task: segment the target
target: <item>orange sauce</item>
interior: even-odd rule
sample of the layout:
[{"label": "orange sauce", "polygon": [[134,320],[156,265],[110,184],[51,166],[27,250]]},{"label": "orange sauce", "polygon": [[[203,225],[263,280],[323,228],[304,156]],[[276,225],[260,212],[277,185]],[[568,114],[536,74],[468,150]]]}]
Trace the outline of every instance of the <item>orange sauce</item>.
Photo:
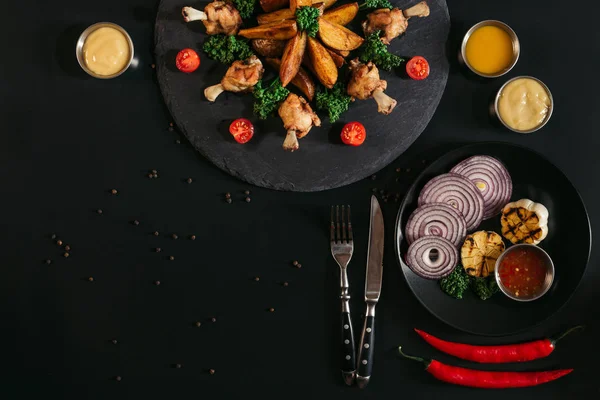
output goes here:
[{"label": "orange sauce", "polygon": [[533,297],[540,293],[543,289],[544,281],[546,280],[547,264],[539,252],[531,248],[523,248],[512,252],[504,256],[498,269],[499,276],[503,286],[516,297],[527,298]]},{"label": "orange sauce", "polygon": [[502,28],[495,26],[484,26],[475,30],[470,36],[466,44],[465,53],[466,60],[473,69],[483,74],[497,74],[510,67],[514,57],[512,41],[510,35]]}]

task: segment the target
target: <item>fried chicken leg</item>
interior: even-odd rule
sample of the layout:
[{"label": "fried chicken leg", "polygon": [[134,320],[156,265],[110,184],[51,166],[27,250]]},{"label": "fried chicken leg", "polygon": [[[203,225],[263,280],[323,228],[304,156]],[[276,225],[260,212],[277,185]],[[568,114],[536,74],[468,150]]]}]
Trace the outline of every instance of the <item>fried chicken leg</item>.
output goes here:
[{"label": "fried chicken leg", "polygon": [[428,16],[430,11],[426,1],[423,1],[403,11],[397,8],[389,9],[385,8],[376,10],[367,15],[367,20],[363,21],[362,25],[365,37],[377,31],[381,31],[381,41],[387,45],[395,38],[405,32],[408,26],[408,20],[412,17],[424,17]]},{"label": "fried chicken leg", "polygon": [[201,20],[206,28],[206,33],[210,35],[218,34],[222,33],[226,35],[236,35],[242,23],[242,19],[237,9],[228,1],[222,1],[216,0],[207,5],[202,12],[192,7],[183,7],[182,12],[185,22]]},{"label": "fried chicken leg", "polygon": [[292,152],[299,148],[298,139],[305,137],[313,126],[320,126],[321,122],[316,113],[314,113],[308,102],[304,98],[293,93],[290,93],[284,102],[279,106],[278,113],[282,120],[287,133],[286,137],[283,144],[283,149]]},{"label": "fried chicken leg", "polygon": [[350,69],[352,75],[347,87],[347,92],[352,98],[352,100],[356,99],[364,100],[373,97],[378,105],[378,112],[386,115],[390,114],[398,102],[383,92],[387,87],[387,81],[380,79],[377,67],[370,60],[367,64],[361,63],[357,57],[350,61]]},{"label": "fried chicken leg", "polygon": [[251,91],[256,84],[262,77],[264,70],[262,62],[254,55],[245,60],[233,62],[219,84],[208,87],[204,90],[204,95],[209,101],[214,102],[219,95],[224,91],[237,92],[246,92]]}]

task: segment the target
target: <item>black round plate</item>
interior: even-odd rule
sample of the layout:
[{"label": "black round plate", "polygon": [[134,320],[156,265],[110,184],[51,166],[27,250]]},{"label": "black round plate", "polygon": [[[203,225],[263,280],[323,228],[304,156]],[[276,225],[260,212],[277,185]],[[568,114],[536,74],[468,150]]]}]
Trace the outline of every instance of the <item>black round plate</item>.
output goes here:
[{"label": "black round plate", "polygon": [[[445,0],[429,0],[430,16],[423,18],[411,18],[407,31],[390,44],[390,51],[404,57],[423,55],[431,65],[431,75],[421,82],[408,79],[402,68],[390,72],[380,71],[380,77],[388,82],[386,93],[399,102],[389,116],[379,114],[374,100],[355,101],[338,122],[331,124],[325,112],[317,110],[323,126],[313,128],[308,135],[299,141],[300,149],[292,154],[281,149],[286,130],[277,114],[265,121],[255,118],[252,112],[253,99],[251,95],[224,93],[212,105],[204,97],[203,92],[206,87],[219,83],[228,67],[209,59],[200,49],[206,37],[204,25],[199,21],[186,24],[181,15],[182,6],[204,7],[206,3],[177,0],[162,0],[159,5],[155,28],[155,51],[158,82],[166,104],[178,127],[198,152],[229,174],[255,185],[278,190],[307,192],[324,190],[344,186],[370,176],[393,161],[413,143],[429,123],[442,96],[448,76],[449,66],[445,49],[450,26],[450,20]],[[361,147],[352,147],[341,144],[340,133],[344,123],[358,120],[366,127],[367,139]],[[254,138],[248,144],[238,145],[227,130],[234,118],[247,117],[254,123],[256,130]],[[175,66],[175,55],[184,47],[196,49],[202,59],[198,70],[191,74],[180,73]],[[365,18],[366,13],[361,11],[350,26],[356,32],[361,32],[360,24]],[[403,0],[394,4],[401,8],[415,4],[417,0]],[[275,76],[271,68],[265,64],[265,79],[269,80]],[[349,2],[340,0],[333,7]]]},{"label": "black round plate", "polygon": [[[580,282],[588,262],[591,250],[591,228],[587,212],[580,195],[565,175],[555,166],[541,155],[526,148],[510,144],[497,142],[473,144],[449,152],[428,166],[418,177],[406,195],[398,213],[395,231],[395,246],[397,258],[408,285],[424,307],[440,320],[460,330],[479,335],[508,335],[530,328],[542,322],[560,309],[570,298]],[[509,299],[500,292],[484,302],[469,291],[459,300],[446,295],[439,287],[438,281],[424,279],[415,274],[405,263],[403,257],[408,248],[403,232],[407,219],[417,206],[418,193],[431,178],[449,171],[455,164],[472,155],[487,155],[495,157],[505,164],[512,178],[514,187],[511,201],[527,198],[545,205],[549,211],[549,233],[539,246],[548,252],[554,262],[556,273],[552,288],[541,298],[531,302],[519,302]],[[482,222],[478,229],[492,230],[500,233],[500,215]],[[505,240],[507,247],[512,243]]]}]

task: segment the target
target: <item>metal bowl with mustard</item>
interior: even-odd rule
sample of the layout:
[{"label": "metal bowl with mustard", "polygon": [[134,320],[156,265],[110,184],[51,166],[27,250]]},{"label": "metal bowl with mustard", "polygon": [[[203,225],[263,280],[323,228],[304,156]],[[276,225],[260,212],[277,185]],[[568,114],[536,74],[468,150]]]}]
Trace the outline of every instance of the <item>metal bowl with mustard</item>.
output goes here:
[{"label": "metal bowl with mustard", "polygon": [[132,39],[125,29],[115,23],[107,22],[100,22],[92,25],[85,29],[81,34],[76,44],[76,56],[79,64],[84,71],[91,76],[100,79],[111,79],[120,75],[128,69],[132,62],[134,57],[134,48]]}]

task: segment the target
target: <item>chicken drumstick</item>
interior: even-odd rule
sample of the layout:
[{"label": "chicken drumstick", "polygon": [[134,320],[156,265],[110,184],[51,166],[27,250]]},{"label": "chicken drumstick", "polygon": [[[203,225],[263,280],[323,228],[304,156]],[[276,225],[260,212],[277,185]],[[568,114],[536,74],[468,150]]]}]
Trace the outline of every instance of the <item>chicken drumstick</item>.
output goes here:
[{"label": "chicken drumstick", "polygon": [[350,61],[350,69],[352,75],[347,87],[347,93],[351,96],[353,101],[356,98],[363,100],[373,97],[378,105],[378,112],[386,115],[390,114],[398,102],[383,92],[387,87],[387,81],[380,79],[377,67],[370,60],[367,64],[361,63],[357,57]]},{"label": "chicken drumstick", "polygon": [[397,8],[389,9],[385,8],[376,10],[367,15],[367,20],[363,21],[362,26],[366,37],[376,31],[381,31],[381,41],[386,45],[390,44],[391,40],[405,32],[408,26],[408,20],[412,17],[424,17],[428,16],[430,11],[425,0],[403,11]]},{"label": "chicken drumstick", "polygon": [[304,98],[293,93],[290,93],[284,102],[279,107],[278,112],[284,124],[287,134],[283,144],[283,149],[292,152],[299,148],[298,139],[305,137],[313,126],[320,126],[321,122],[319,118]]},{"label": "chicken drumstick", "polygon": [[245,60],[240,60],[233,62],[219,84],[208,87],[204,90],[204,95],[209,101],[214,102],[219,95],[224,91],[237,92],[246,92],[251,91],[256,84],[262,77],[264,70],[262,62],[254,55]]},{"label": "chicken drumstick", "polygon": [[185,22],[189,22],[198,20],[202,21],[206,28],[206,34],[211,35],[222,33],[226,35],[236,35],[242,23],[242,19],[237,9],[228,1],[222,1],[216,0],[207,5],[202,12],[192,7],[183,7],[182,12]]}]

